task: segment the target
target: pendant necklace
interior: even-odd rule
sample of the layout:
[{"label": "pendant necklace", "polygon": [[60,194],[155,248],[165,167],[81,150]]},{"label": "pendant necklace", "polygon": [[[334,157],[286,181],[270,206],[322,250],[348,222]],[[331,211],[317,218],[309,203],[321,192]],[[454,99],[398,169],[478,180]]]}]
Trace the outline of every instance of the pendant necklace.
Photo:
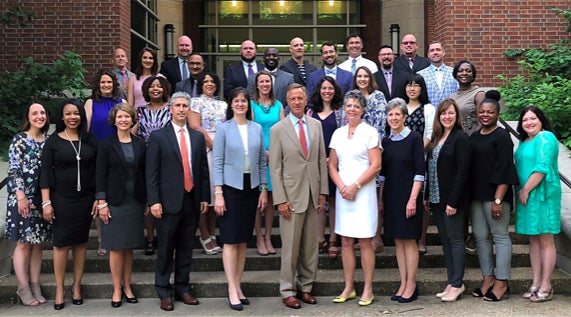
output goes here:
[{"label": "pendant necklace", "polygon": [[79,149],[76,148],[67,132],[67,129],[63,129],[66,135],[76,154],[77,168],[77,191],[80,192],[81,190],[80,168],[80,164],[81,156],[80,158],[81,146],[81,139],[78,135],[79,143]]}]

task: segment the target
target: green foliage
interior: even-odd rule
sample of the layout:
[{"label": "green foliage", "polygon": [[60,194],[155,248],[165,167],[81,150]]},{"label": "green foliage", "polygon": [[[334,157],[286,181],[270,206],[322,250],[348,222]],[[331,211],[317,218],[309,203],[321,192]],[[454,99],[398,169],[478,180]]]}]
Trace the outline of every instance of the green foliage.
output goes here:
[{"label": "green foliage", "polygon": [[0,25],[11,26],[16,25],[23,26],[27,24],[33,20],[33,13],[26,11],[22,4],[18,3],[19,4],[10,4],[6,12],[0,13]]},{"label": "green foliage", "polygon": [[25,105],[32,100],[40,100],[52,115],[51,119],[53,123],[54,103],[59,99],[69,97],[85,98],[84,91],[88,86],[84,78],[85,69],[80,55],[72,52],[65,52],[50,64],[44,64],[36,63],[32,57],[23,58],[17,70],[11,72],[5,71],[0,74],[0,119],[0,151],[6,151],[10,139],[17,131]]},{"label": "green foliage", "polygon": [[[519,75],[512,78],[508,78],[502,75],[498,76],[504,83],[499,89],[502,95],[502,99],[506,100],[506,106],[508,110],[505,114],[505,118],[509,120],[517,120],[522,109],[527,106],[535,105],[542,109],[551,121],[558,137],[567,147],[571,147],[571,43],[566,39],[553,44],[549,44],[547,49],[541,48],[513,49],[507,51],[503,54],[510,58],[520,58],[517,62],[525,75]],[[570,22],[566,32],[571,32],[571,10],[565,10],[553,9],[559,14],[563,16]]]}]

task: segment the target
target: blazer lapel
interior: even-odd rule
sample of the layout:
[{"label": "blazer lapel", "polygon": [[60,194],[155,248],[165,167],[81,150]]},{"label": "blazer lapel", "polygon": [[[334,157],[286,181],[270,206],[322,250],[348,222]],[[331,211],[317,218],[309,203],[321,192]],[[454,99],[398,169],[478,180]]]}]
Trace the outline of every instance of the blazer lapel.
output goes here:
[{"label": "blazer lapel", "polygon": [[122,164],[125,169],[126,167],[126,163],[123,151],[121,147],[121,144],[116,134],[115,134],[111,136],[112,140],[112,146],[111,144],[112,149],[120,159]]},{"label": "blazer lapel", "polygon": [[286,117],[284,123],[286,127],[285,130],[286,133],[293,143],[295,144],[298,151],[299,155],[305,159],[298,136],[295,130],[296,128],[288,117]]},{"label": "blazer lapel", "polygon": [[173,128],[172,123],[169,123],[168,126],[166,133],[166,138],[167,136],[168,141],[176,154],[178,154],[176,156],[180,164],[182,165],[182,160],[181,156],[180,147],[176,136],[176,132],[174,130],[174,126]]}]

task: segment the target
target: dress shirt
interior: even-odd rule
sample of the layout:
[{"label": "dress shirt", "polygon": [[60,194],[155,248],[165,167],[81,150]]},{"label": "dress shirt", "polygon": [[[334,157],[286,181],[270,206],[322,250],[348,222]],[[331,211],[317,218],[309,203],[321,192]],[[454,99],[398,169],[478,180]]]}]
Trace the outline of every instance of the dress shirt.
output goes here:
[{"label": "dress shirt", "polygon": [[[184,71],[184,67],[186,67],[186,72],[187,76],[190,76],[190,71],[188,68],[187,60],[185,60],[179,57],[177,57],[179,65],[179,68],[181,76],[181,81],[189,78],[183,78]],[[174,87],[173,88],[174,90]]]},{"label": "dress shirt", "polygon": [[324,70],[325,76],[328,76],[334,79],[336,79],[337,70],[337,66],[333,67],[335,68],[330,69],[326,67],[324,67]]},{"label": "dress shirt", "polygon": [[249,65],[251,65],[251,69],[252,69],[254,74],[258,73],[257,64],[255,60],[249,63],[242,60],[242,64],[244,72],[245,73],[247,78],[250,76],[248,76],[249,70]]},{"label": "dress shirt", "polygon": [[191,146],[190,135],[186,125],[182,127],[171,121],[171,123],[174,129],[178,144],[180,150],[180,129],[183,128],[187,145],[188,153],[188,159],[190,164],[191,174],[192,176],[192,159],[191,161],[192,155],[192,150]]},{"label": "dress shirt", "polygon": [[353,73],[351,69],[352,67],[352,60],[355,59],[356,61],[356,69],[357,69],[362,66],[365,66],[373,73],[377,72],[378,70],[376,63],[359,55],[359,56],[355,58],[347,57],[349,58],[338,66],[342,69],[346,70],[352,73]]},{"label": "dress shirt", "polygon": [[292,123],[294,127],[294,129],[299,140],[299,125],[298,121],[301,119],[304,123],[304,131],[306,136],[306,140],[308,153],[309,153],[310,147],[309,135],[307,119],[306,119],[305,115],[300,118],[297,117],[290,113],[288,116]]}]

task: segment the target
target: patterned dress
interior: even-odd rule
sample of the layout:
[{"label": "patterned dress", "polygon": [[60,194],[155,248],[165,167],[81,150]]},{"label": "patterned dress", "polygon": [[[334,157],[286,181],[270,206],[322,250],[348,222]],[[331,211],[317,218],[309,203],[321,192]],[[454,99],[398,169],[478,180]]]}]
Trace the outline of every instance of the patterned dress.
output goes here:
[{"label": "patterned dress", "polygon": [[[5,232],[7,239],[30,244],[37,244],[51,239],[51,233],[50,224],[43,220],[41,209],[41,197],[40,190],[38,185],[39,181],[41,162],[40,158],[45,141],[37,142],[23,131],[13,137],[9,150],[9,164],[7,188],[8,192]],[[30,203],[29,218],[24,218],[18,213],[17,191],[24,191]]]},{"label": "patterned dress", "polygon": [[170,104],[164,107],[156,110],[152,110],[146,107],[140,107],[136,109],[139,121],[138,126],[138,132],[137,132],[140,137],[144,138],[147,143],[152,132],[160,129],[167,125],[171,121],[172,115],[170,111]]}]

